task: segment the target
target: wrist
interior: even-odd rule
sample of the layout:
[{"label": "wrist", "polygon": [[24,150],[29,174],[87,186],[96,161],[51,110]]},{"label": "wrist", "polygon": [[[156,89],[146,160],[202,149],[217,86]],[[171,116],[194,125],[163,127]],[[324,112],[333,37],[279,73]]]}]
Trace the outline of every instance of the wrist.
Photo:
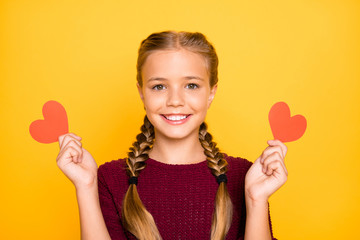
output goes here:
[{"label": "wrist", "polygon": [[246,204],[246,208],[247,216],[250,217],[255,217],[261,215],[262,215],[268,212],[268,202],[265,200],[253,200],[248,198],[245,202]]},{"label": "wrist", "polygon": [[85,184],[77,185],[75,186],[76,190],[77,193],[79,194],[83,193],[85,194],[93,192],[98,191],[97,178],[95,178],[94,181],[89,182]]},{"label": "wrist", "polygon": [[268,197],[264,196],[257,195],[253,194],[250,192],[246,190],[245,191],[245,199],[246,205],[252,207],[263,206],[267,206],[268,204]]},{"label": "wrist", "polygon": [[261,208],[268,207],[268,200],[263,199],[261,200],[256,200],[249,198],[245,198],[246,208],[248,209],[257,208]]}]

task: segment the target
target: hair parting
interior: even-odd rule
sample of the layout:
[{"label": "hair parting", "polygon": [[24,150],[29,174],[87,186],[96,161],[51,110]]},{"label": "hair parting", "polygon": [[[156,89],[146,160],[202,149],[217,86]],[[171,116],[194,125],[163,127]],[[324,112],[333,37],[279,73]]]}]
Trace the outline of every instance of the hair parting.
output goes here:
[{"label": "hair parting", "polygon": [[218,80],[218,63],[219,61],[214,47],[206,38],[202,33],[196,32],[186,32],[182,31],[178,32],[172,31],[165,31],[151,34],[146,39],[142,41],[141,45],[138,51],[137,67],[137,82],[141,87],[143,83],[142,78],[142,68],[148,56],[155,51],[162,50],[176,50],[185,49],[198,54],[202,56],[205,60],[207,64],[207,68],[210,78],[210,86],[212,87],[217,84]]}]

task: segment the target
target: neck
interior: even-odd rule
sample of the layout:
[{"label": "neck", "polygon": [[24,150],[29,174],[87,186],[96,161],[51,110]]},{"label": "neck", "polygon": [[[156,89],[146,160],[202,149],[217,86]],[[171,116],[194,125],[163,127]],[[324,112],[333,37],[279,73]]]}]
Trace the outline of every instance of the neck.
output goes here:
[{"label": "neck", "polygon": [[157,136],[155,132],[156,139],[152,148],[149,154],[149,157],[157,161],[169,164],[189,164],[198,163],[206,160],[206,157],[204,153],[204,150],[198,138],[198,135],[189,137],[184,139],[171,139],[161,136]]}]

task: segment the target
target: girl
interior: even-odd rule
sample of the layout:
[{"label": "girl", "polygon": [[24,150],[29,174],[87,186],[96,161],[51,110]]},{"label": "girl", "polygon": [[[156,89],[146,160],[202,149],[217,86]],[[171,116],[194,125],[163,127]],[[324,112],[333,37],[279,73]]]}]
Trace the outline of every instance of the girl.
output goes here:
[{"label": "girl", "polygon": [[143,240],[164,239],[209,239],[213,240],[228,239],[264,240],[273,239],[268,203],[269,197],[284,184],[287,178],[287,170],[283,161],[287,151],[286,145],[277,140],[268,141],[268,146],[253,164],[245,159],[232,157],[220,152],[207,129],[204,122],[207,111],[216,93],[218,80],[217,73],[218,59],[214,48],[202,33],[177,32],[167,31],[152,34],[141,43],[137,64],[137,85],[146,113],[141,130],[131,148],[127,158],[108,162],[97,168],[97,164],[87,150],[82,147],[80,137],[72,133],[59,136],[60,151],[57,160],[58,166],[75,185],[80,215],[81,235],[82,239],[139,239]]}]

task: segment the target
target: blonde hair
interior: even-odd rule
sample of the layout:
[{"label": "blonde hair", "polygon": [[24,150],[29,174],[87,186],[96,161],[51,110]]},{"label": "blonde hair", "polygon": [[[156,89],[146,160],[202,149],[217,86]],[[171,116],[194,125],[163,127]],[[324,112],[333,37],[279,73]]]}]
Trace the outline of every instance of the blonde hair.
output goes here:
[{"label": "blonde hair", "polygon": [[[137,71],[137,80],[140,86],[142,86],[142,67],[148,57],[152,52],[160,50],[171,50],[183,48],[203,56],[206,61],[210,79],[210,87],[212,88],[218,81],[218,74],[217,70],[218,64],[218,58],[214,48],[203,34],[197,32],[193,33],[187,32],[164,31],[164,32],[153,33],[149,37],[142,41],[138,52]],[[146,209],[140,198],[135,184],[130,184],[123,201],[122,212],[123,226],[140,240],[158,240],[162,239],[152,216]],[[131,177],[137,177],[146,165],[146,161],[149,157],[149,152],[154,142],[155,136],[154,127],[145,115],[144,123],[141,127],[141,132],[137,135],[136,140],[131,148],[126,161],[127,169],[127,174]],[[211,235],[210,240],[216,240],[225,239],[231,225],[233,210],[232,203],[225,182],[220,182],[215,199],[215,206],[212,218]],[[212,174],[216,177],[227,172],[227,166],[228,164],[223,155],[216,146],[216,143],[212,141],[212,135],[207,130],[207,125],[203,122],[199,129],[199,140],[204,150],[207,160],[207,165],[211,170]]]}]

